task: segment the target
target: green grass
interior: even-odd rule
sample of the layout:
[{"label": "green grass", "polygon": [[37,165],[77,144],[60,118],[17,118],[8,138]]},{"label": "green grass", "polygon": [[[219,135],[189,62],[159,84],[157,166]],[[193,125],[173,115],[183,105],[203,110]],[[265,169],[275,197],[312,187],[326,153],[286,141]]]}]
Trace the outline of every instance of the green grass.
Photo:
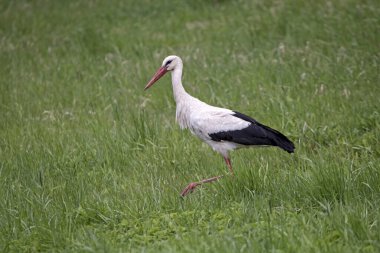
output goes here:
[{"label": "green grass", "polygon": [[[46,0],[18,1],[2,0],[0,7],[0,251],[5,252],[355,252],[380,252],[380,246],[380,5],[378,1],[217,1],[116,1],[50,1]],[[184,62],[184,84],[189,93],[211,104],[228,107],[245,113],[289,136],[297,144],[294,156],[275,148],[242,150],[231,154],[236,175],[198,189],[182,201],[178,193],[191,181],[228,172],[221,157],[186,131],[181,131],[175,123],[175,109],[169,76],[164,78],[146,93],[143,87],[168,54],[180,55]]]}]

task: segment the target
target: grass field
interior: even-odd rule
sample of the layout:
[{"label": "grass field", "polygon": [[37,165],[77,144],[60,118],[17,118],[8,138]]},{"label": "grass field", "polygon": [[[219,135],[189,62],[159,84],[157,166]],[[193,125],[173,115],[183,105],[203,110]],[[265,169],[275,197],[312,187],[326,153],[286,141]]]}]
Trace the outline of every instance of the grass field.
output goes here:
[{"label": "grass field", "polygon": [[[2,0],[0,7],[0,252],[346,252],[380,252],[380,1],[335,1],[224,1],[220,0],[164,1],[99,1]],[[164,78],[146,93],[142,89],[168,54],[180,55],[184,62],[184,85],[189,93],[208,103],[241,111],[289,136],[296,143],[296,153],[292,155],[275,148],[242,150],[231,154],[236,175],[198,189],[183,200],[178,197],[180,192],[189,182],[228,172],[222,158],[186,131],[181,131],[175,122],[175,108],[169,76]]]}]

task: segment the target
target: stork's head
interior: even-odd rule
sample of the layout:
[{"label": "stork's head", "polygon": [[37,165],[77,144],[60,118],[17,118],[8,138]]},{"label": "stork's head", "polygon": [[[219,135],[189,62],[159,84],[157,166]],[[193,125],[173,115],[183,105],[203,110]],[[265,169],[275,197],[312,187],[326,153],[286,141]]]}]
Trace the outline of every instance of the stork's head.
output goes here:
[{"label": "stork's head", "polygon": [[167,56],[163,61],[162,65],[156,72],[152,78],[145,87],[144,90],[146,90],[150,87],[163,76],[168,72],[171,71],[176,70],[174,69],[182,67],[182,61],[180,57],[173,55],[169,55],[171,56]]}]

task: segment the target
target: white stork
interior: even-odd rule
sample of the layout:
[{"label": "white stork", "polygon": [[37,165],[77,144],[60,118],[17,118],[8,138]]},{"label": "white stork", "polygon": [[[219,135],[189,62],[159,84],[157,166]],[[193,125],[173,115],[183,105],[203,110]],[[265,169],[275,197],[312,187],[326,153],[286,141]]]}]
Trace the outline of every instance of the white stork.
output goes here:
[{"label": "white stork", "polygon": [[[257,146],[276,146],[292,154],[295,148],[293,143],[285,136],[280,132],[262,124],[250,117],[238,112],[223,108],[216,107],[209,105],[190,95],[186,92],[182,84],[182,76],[183,64],[181,58],[172,54],[164,59],[162,65],[144,88],[145,91],[150,87],[166,73],[172,71],[172,80],[173,92],[176,104],[176,120],[182,129],[188,128],[192,133],[212,147],[214,150],[222,155],[226,163],[231,174],[233,175],[233,171],[229,155],[229,151],[239,148]],[[197,186],[220,179],[223,176],[216,176],[196,182],[191,182],[181,193],[182,197],[193,191]]]}]

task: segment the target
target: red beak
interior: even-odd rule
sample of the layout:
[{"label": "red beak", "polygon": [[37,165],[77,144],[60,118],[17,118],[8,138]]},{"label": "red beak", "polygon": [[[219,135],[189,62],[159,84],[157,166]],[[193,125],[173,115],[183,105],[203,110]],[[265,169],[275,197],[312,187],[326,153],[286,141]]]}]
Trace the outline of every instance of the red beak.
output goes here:
[{"label": "red beak", "polygon": [[145,87],[144,90],[146,90],[150,87],[158,80],[169,71],[164,67],[160,67],[157,71],[152,78]]}]

